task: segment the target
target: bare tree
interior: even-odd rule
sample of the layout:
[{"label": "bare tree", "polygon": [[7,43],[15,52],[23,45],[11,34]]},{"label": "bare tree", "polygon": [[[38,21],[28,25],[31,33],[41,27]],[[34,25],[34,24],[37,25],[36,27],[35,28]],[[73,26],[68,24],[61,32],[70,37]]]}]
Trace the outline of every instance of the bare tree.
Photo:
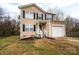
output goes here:
[{"label": "bare tree", "polygon": [[61,9],[60,11],[60,9],[56,7],[57,8],[49,8],[48,11],[49,13],[53,13],[56,14],[54,18],[54,19],[59,20],[63,20],[64,18],[64,13],[63,13]]},{"label": "bare tree", "polygon": [[76,19],[72,17],[68,16],[68,18],[67,16],[65,20],[66,28],[66,35],[70,37],[79,37],[79,23],[78,19]]},{"label": "bare tree", "polygon": [[[4,12],[2,8],[0,8],[0,17],[1,15],[0,20],[1,20],[0,23],[0,37],[2,37],[14,35],[18,35],[19,33],[19,21],[14,20],[16,19],[11,19],[10,15],[5,16],[3,12]],[[5,20],[2,20],[3,19]]]}]

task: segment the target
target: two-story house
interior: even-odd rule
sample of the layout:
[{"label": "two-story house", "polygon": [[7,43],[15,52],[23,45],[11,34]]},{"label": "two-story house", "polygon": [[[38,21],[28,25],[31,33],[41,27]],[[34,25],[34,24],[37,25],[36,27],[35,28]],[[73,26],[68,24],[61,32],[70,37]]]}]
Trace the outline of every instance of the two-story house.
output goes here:
[{"label": "two-story house", "polygon": [[41,8],[35,4],[29,4],[27,5],[23,5],[18,8],[22,11],[21,12],[20,27],[20,37],[21,39],[31,37],[33,36],[38,37],[52,37],[50,38],[57,37],[64,37],[66,35],[65,32],[65,26],[64,21],[60,21],[54,20],[54,18],[55,14],[49,13],[45,11]]}]

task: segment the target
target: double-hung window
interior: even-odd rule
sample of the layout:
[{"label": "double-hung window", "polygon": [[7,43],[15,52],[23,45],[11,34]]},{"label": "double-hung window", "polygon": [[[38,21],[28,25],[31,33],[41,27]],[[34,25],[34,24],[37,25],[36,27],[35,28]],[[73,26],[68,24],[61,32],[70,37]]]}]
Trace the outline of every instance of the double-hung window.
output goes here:
[{"label": "double-hung window", "polygon": [[52,15],[50,14],[46,14],[46,18],[47,20],[52,19]]},{"label": "double-hung window", "polygon": [[26,18],[33,19],[33,13],[29,12],[26,12],[25,15]]},{"label": "double-hung window", "polygon": [[25,24],[25,31],[29,31],[29,25],[27,24]]},{"label": "double-hung window", "polygon": [[[25,24],[25,29],[23,28],[25,31],[34,31],[33,26],[34,25],[29,24]],[[23,26],[24,26],[24,25],[23,24]]]},{"label": "double-hung window", "polygon": [[29,31],[34,31],[33,26],[34,25],[30,25],[29,23]]},{"label": "double-hung window", "polygon": [[38,19],[42,19],[42,14],[38,14]]}]

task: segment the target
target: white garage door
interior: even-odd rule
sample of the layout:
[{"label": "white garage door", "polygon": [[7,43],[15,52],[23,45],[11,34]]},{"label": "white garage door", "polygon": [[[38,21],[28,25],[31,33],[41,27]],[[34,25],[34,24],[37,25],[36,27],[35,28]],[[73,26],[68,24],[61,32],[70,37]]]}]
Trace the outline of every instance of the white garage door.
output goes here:
[{"label": "white garage door", "polygon": [[65,35],[65,31],[64,26],[53,26],[52,29],[52,37],[63,37]]}]

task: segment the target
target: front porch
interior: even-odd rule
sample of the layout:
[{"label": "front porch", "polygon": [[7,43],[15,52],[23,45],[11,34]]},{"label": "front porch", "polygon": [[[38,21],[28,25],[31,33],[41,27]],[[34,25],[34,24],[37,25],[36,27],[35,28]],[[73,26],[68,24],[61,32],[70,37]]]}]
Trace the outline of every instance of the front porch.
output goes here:
[{"label": "front porch", "polygon": [[35,26],[36,26],[36,32],[35,36],[38,37],[39,37],[43,38],[48,36],[48,34],[45,28],[47,22],[37,22]]}]

